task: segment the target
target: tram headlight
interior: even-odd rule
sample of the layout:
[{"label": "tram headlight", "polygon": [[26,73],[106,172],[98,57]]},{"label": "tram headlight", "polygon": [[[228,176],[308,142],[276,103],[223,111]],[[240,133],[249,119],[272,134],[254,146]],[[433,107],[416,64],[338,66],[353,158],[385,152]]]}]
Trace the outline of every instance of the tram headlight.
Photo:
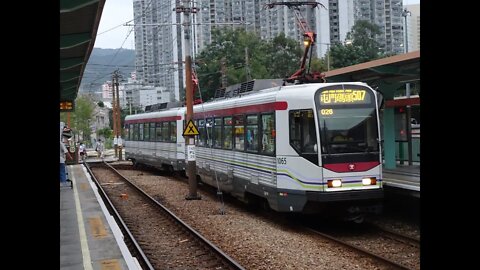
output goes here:
[{"label": "tram headlight", "polygon": [[362,184],[365,185],[376,185],[376,177],[371,177],[369,178],[363,178],[362,180]]},{"label": "tram headlight", "polygon": [[336,187],[340,187],[342,186],[342,182],[341,179],[331,179],[333,180],[329,180],[328,179],[327,184],[329,188]]}]

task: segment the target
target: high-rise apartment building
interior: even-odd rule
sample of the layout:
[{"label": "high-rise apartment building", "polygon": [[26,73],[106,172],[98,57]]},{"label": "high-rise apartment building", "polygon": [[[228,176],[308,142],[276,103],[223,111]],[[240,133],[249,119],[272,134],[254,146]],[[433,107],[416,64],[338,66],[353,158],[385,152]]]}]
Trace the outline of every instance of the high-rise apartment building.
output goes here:
[{"label": "high-rise apartment building", "polygon": [[415,51],[420,49],[420,3],[415,5],[408,5],[404,6],[405,10],[410,12],[406,19],[406,33],[407,37],[405,42],[408,47],[408,52]]},{"label": "high-rise apartment building", "polygon": [[379,26],[381,34],[376,36],[376,40],[379,44],[380,47],[384,52],[389,53],[399,54],[404,52],[403,44],[404,44],[403,30],[404,26],[402,14],[403,10],[402,0],[354,0],[354,20],[367,20]]},{"label": "high-rise apartment building", "polygon": [[[161,86],[174,91],[175,102],[179,100],[180,92],[184,90],[184,74],[183,63],[184,47],[182,43],[185,34],[182,26],[184,14],[173,11],[176,6],[184,5],[184,1],[162,0],[134,0],[135,45],[136,55],[136,79],[146,85]],[[268,2],[264,0],[244,0],[240,1],[224,0],[200,0],[193,2],[198,11],[189,15],[192,21],[191,34],[194,38],[190,37],[192,44],[192,51],[194,55],[211,42],[211,32],[213,28],[225,27],[236,28],[240,27],[249,31],[260,32],[260,11],[262,4]]]},{"label": "high-rise apartment building", "polygon": [[183,33],[180,25],[181,21],[181,16],[173,11],[177,1],[171,0],[133,0],[135,40],[135,62],[137,79],[143,84],[164,87],[173,91],[175,100],[179,101],[179,90],[184,88],[182,46]]},{"label": "high-rise apartment building", "polygon": [[264,4],[267,3],[267,0],[244,0],[240,1],[226,0],[199,0],[194,2],[199,12],[194,16],[194,26],[193,30],[195,38],[194,54],[200,51],[211,42],[211,33],[214,28],[229,28],[234,29],[239,28],[244,29],[247,31],[259,33],[260,31],[260,18],[261,10]]},{"label": "high-rise apartment building", "polygon": [[[184,49],[182,42],[184,40],[183,13],[177,13],[173,11],[176,6],[185,4],[185,1],[163,0],[133,0],[134,8],[136,64],[136,70],[137,80],[146,85],[162,86],[173,91],[175,100],[179,100],[180,92],[184,90],[184,71],[183,67]],[[307,5],[299,7],[306,25],[317,34],[317,42],[313,50],[313,55],[317,57],[323,57],[333,43],[345,41],[347,34],[357,20],[367,20],[379,26],[382,32],[376,38],[384,52],[397,54],[404,52],[404,24],[402,0],[318,0],[323,6],[312,7]],[[272,39],[283,32],[287,37],[303,42],[303,32],[292,8],[280,5],[268,9],[265,5],[276,1],[268,0],[199,0],[188,2],[196,7],[197,12],[191,14],[192,25],[191,30],[192,54],[195,55],[212,42],[212,28],[240,28],[257,33],[263,39]]]},{"label": "high-rise apartment building", "polygon": [[353,4],[354,0],[329,0],[328,3],[328,7],[330,30],[330,43],[340,43],[345,41],[347,33],[350,32],[354,24],[354,6]]}]

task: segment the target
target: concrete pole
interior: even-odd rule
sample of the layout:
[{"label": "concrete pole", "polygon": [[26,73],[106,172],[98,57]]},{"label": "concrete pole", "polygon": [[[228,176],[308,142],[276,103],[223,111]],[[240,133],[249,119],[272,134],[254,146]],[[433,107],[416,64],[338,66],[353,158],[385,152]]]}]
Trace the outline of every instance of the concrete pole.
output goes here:
[{"label": "concrete pole", "polygon": [[132,99],[130,96],[129,101],[129,113],[131,116],[132,112]]},{"label": "concrete pole", "polygon": [[[116,79],[115,83],[116,91],[116,97],[117,97],[116,101],[117,119],[116,117],[117,125],[117,130],[115,134],[117,141],[120,140],[122,134],[121,117],[120,97],[119,94],[119,78],[118,69],[116,72]],[[118,151],[118,160],[121,161],[122,159],[122,148],[119,143],[116,147],[116,154]]]},{"label": "concrete pole", "polygon": [[[186,117],[186,123],[193,119],[193,93],[192,70],[191,50],[190,31],[190,13],[192,10],[190,0],[184,0],[183,8],[179,9],[177,8],[177,12],[184,12],[184,39],[185,61],[185,70],[186,92],[186,104],[187,108]],[[185,138],[187,150],[187,171],[189,187],[189,194],[184,198],[187,200],[197,200],[202,198],[197,193],[196,165],[195,154],[195,138],[191,135],[187,135]]]},{"label": "concrete pole", "polygon": [[[412,159],[413,161],[412,153],[413,149],[412,148],[412,144],[411,123],[411,105],[407,105],[406,107],[407,129],[407,137],[408,159],[408,164],[411,165],[413,164]],[[408,53],[408,28],[407,17],[411,15],[410,11],[409,11],[405,9],[402,14],[404,16],[405,20],[405,40],[404,49],[405,53]],[[406,96],[407,100],[410,99],[410,83],[406,83]]]},{"label": "concrete pole", "polygon": [[328,55],[327,60],[327,71],[330,71],[330,52],[331,54],[330,49],[330,44],[327,44]]},{"label": "concrete pole", "polygon": [[[117,119],[116,100],[116,92],[117,94],[115,87],[116,85],[117,75],[115,70],[112,76],[112,113],[113,129],[113,133],[115,137],[117,133],[117,122],[116,117]],[[118,153],[117,152],[117,146],[118,145],[114,144],[114,157],[116,158]]]},{"label": "concrete pole", "polygon": [[248,48],[249,47],[245,47],[245,61],[246,73],[246,77],[247,81],[249,81],[253,78],[251,78],[251,74],[249,65]]}]

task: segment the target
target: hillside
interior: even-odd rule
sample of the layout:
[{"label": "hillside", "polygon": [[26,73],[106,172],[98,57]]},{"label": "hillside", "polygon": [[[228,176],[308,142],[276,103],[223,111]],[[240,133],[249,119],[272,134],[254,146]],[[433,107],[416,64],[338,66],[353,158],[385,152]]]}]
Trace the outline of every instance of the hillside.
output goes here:
[{"label": "hillside", "polygon": [[121,74],[126,78],[130,76],[130,73],[134,71],[135,51],[128,49],[110,49],[94,48],[91,54],[83,75],[82,82],[80,88],[80,92],[97,92],[101,90],[101,86],[106,80],[111,80],[111,76],[114,70],[119,69]]}]

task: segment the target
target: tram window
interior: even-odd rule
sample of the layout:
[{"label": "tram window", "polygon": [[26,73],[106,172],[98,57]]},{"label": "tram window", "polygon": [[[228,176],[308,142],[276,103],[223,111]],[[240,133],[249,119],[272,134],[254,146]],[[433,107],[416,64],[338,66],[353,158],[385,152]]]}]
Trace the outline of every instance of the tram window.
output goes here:
[{"label": "tram window", "polygon": [[[184,129],[185,131],[186,125],[186,120],[185,120],[183,121],[182,122],[182,127],[183,125],[182,132],[182,136],[183,134]],[[196,147],[198,144],[199,135],[194,135],[195,140],[194,140],[195,142]],[[192,119],[192,120],[194,124],[197,128],[198,130],[198,120],[196,120]]]},{"label": "tram window", "polygon": [[244,149],[245,139],[244,120],[244,116],[242,115],[238,115],[234,116],[234,149],[237,150],[243,151]]},{"label": "tram window", "polygon": [[222,146],[222,139],[221,135],[222,127],[222,118],[216,118],[214,119],[213,136],[213,147],[216,148],[221,148]]},{"label": "tram window", "polygon": [[149,131],[149,123],[144,123],[144,141],[148,141],[150,140]]},{"label": "tram window", "polygon": [[150,123],[150,141],[155,141],[155,123]]},{"label": "tram window", "polygon": [[266,154],[274,154],[275,152],[275,128],[274,115],[272,114],[265,114],[261,115],[261,132],[262,136],[261,141],[261,150],[260,148],[261,153]]},{"label": "tram window", "polygon": [[177,135],[176,132],[177,128],[176,130],[177,123],[174,121],[169,122],[170,124],[170,142],[176,142]]},{"label": "tram window", "polygon": [[205,120],[203,119],[199,119],[198,122],[198,126],[197,126],[199,130],[198,141],[198,145],[201,146],[205,146],[206,138]]},{"label": "tram window", "polygon": [[162,122],[162,141],[164,142],[168,142],[169,140],[169,127],[168,122]]},{"label": "tram window", "polygon": [[[199,134],[197,135],[195,135],[195,145],[197,146],[199,145],[200,137],[200,131],[199,127],[198,120],[193,120],[194,124],[197,128],[199,132]],[[183,124],[183,130],[185,130],[186,126],[186,122],[184,119]]]},{"label": "tram window", "polygon": [[232,117],[224,117],[224,128],[223,132],[224,136],[223,145],[223,149],[232,149]]},{"label": "tram window", "polygon": [[247,116],[246,137],[246,150],[249,152],[258,152],[258,115],[249,115]]},{"label": "tram window", "polygon": [[307,110],[296,110],[290,111],[290,115],[289,119],[290,125],[290,143],[295,150],[299,153],[316,153],[316,132],[313,114],[313,110],[309,109]]},{"label": "tram window", "polygon": [[322,153],[334,154],[343,153],[369,153],[378,151],[378,141],[376,115],[375,107],[355,107],[339,108],[335,110],[335,116],[323,116],[321,120],[320,125],[322,140]]},{"label": "tram window", "polygon": [[211,147],[212,145],[213,126],[213,119],[211,118],[207,118],[206,121],[206,139],[207,137],[206,145],[207,147]]},{"label": "tram window", "polygon": [[156,141],[162,141],[162,123],[156,123]]},{"label": "tram window", "polygon": [[138,124],[134,124],[133,127],[133,131],[132,129],[133,135],[133,139],[134,141],[138,141],[139,137],[138,128]]},{"label": "tram window", "polygon": [[138,139],[139,141],[143,141],[144,139],[144,125],[145,124],[141,123],[139,125],[139,135]]},{"label": "tram window", "polygon": [[133,140],[133,124],[129,124],[128,126],[127,137],[128,135],[127,140]]}]

